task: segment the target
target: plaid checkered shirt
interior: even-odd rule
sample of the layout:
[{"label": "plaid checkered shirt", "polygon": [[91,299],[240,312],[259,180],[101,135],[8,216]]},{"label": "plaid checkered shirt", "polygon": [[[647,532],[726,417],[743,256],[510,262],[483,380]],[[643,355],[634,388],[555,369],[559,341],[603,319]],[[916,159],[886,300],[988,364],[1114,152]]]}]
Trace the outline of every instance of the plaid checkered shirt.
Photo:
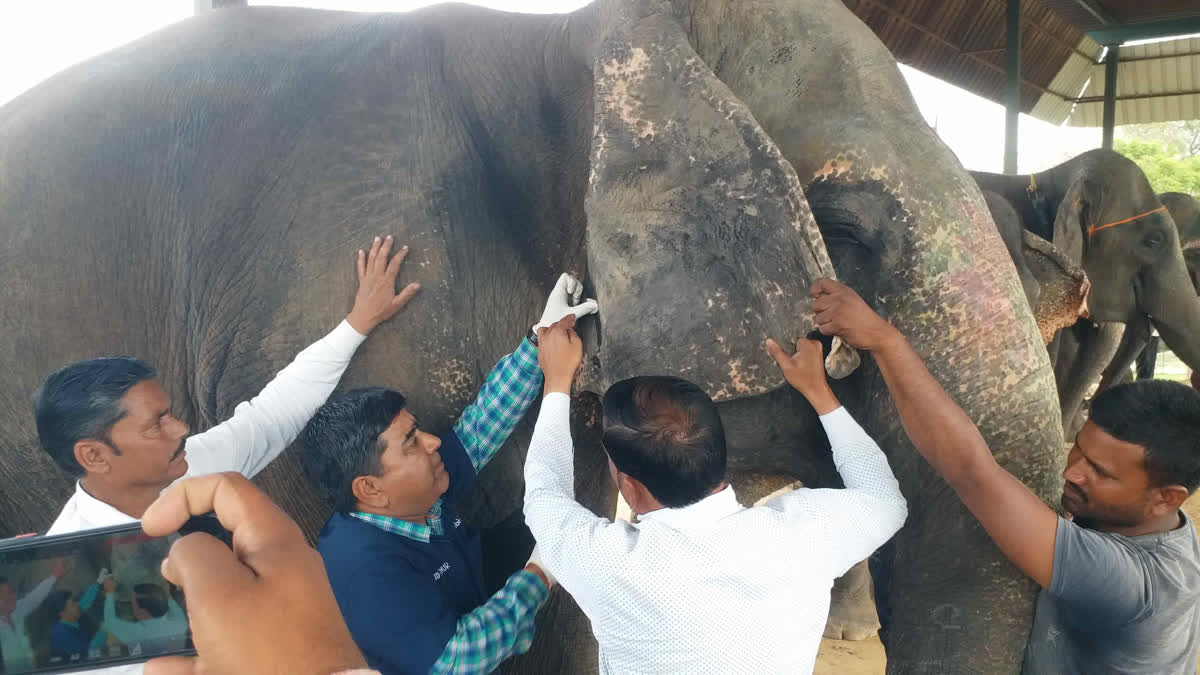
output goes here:
[{"label": "plaid checkered shirt", "polygon": [[[511,575],[505,585],[483,605],[459,618],[456,632],[432,668],[430,673],[489,673],[510,656],[528,651],[534,634],[534,619],[537,611],[550,592],[536,574],[522,570]],[[514,352],[501,359],[493,368],[475,401],[464,410],[453,430],[466,450],[476,472],[480,471],[497,453],[538,395],[542,382],[536,347],[526,338]],[[444,534],[441,517],[442,503],[440,499],[429,511],[423,524],[362,512],[353,512],[348,515],[386,531],[428,544],[431,536]]]}]

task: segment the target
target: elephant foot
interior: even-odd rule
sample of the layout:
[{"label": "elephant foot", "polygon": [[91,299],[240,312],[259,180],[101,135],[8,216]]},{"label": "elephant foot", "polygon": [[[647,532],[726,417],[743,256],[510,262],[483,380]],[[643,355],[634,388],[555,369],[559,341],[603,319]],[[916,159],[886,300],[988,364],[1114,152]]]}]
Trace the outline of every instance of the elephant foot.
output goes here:
[{"label": "elephant foot", "polygon": [[862,561],[853,567],[844,575],[835,581],[831,593],[831,601],[829,614],[824,632],[824,638],[853,641],[864,640],[876,634],[880,626],[874,600],[871,580],[866,561]]}]

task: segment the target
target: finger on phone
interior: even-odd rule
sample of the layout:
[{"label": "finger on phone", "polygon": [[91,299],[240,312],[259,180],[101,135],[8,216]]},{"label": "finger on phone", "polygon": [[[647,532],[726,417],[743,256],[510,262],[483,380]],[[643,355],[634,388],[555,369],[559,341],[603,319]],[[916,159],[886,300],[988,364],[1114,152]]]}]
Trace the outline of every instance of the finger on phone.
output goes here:
[{"label": "finger on phone", "polygon": [[237,588],[243,588],[255,580],[254,574],[225,543],[205,533],[194,533],[180,539],[173,544],[162,566],[163,576],[172,583],[181,587],[186,595],[193,598],[225,598],[237,593]]},{"label": "finger on phone", "polygon": [[303,538],[298,526],[261,491],[242,475],[235,473],[223,473],[182,480],[157,499],[142,516],[142,527],[150,536],[163,536],[178,530],[191,516],[215,512],[222,526],[233,533],[235,547],[242,551],[252,552],[266,550],[279,542]]}]

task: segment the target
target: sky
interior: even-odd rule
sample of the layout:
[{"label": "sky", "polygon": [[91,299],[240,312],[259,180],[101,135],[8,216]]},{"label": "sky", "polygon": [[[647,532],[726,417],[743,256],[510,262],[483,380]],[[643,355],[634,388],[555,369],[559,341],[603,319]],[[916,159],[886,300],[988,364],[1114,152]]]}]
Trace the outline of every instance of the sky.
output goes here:
[{"label": "sky", "polygon": [[[0,106],[58,71],[194,14],[194,0],[0,0]],[[1003,169],[1004,107],[916,70],[900,66],[924,116],[967,168],[998,172]],[[1044,169],[1100,144],[1101,130],[1058,127],[1021,115],[1018,169],[1023,173]],[[406,11],[437,3],[432,0],[250,0],[251,5],[284,5],[355,11]],[[570,12],[591,0],[469,0],[474,4],[503,10],[536,13]]]}]

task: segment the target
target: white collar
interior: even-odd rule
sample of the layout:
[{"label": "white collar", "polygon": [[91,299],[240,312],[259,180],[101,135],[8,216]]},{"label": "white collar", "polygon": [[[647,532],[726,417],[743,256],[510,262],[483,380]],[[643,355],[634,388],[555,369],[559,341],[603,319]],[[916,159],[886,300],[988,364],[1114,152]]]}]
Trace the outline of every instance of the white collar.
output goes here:
[{"label": "white collar", "polygon": [[76,502],[76,514],[79,519],[85,522],[89,528],[103,527],[138,522],[136,519],[120,511],[111,505],[92,496],[83,488],[81,482],[77,480],[74,498]]},{"label": "white collar", "polygon": [[683,528],[693,525],[702,525],[712,523],[745,509],[737,502],[735,493],[731,485],[727,485],[724,489],[688,506],[677,508],[665,508],[639,515],[639,521],[644,522],[651,521],[677,528]]}]

